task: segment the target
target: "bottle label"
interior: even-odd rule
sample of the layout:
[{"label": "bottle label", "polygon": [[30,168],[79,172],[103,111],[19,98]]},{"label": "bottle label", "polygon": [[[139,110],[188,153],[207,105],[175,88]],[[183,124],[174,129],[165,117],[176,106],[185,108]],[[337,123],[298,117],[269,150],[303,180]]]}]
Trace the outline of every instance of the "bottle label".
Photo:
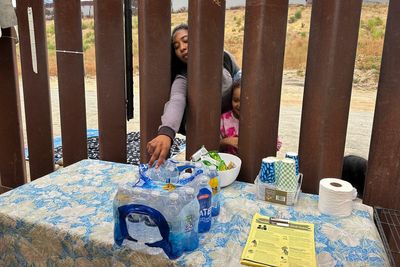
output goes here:
[{"label": "bottle label", "polygon": [[197,197],[199,202],[200,210],[200,215],[199,222],[203,223],[207,223],[211,222],[211,191],[206,188],[201,188]]},{"label": "bottle label", "polygon": [[214,177],[210,179],[209,182],[210,187],[211,185],[212,191],[213,196],[217,194],[218,192],[218,177]]},{"label": "bottle label", "polygon": [[203,221],[210,221],[211,219],[212,218],[208,218],[206,217],[210,217],[211,213],[211,207],[207,208],[205,208],[200,210],[200,220]]},{"label": "bottle label", "polygon": [[185,232],[191,232],[193,229],[194,224],[193,221],[194,221],[193,219],[193,215],[187,215],[185,218]]}]

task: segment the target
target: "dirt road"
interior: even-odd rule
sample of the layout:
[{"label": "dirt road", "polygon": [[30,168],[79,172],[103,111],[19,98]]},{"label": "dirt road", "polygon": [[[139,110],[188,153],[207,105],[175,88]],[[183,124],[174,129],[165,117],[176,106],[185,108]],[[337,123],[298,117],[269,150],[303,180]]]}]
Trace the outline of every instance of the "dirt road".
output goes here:
[{"label": "dirt road", "polygon": [[[353,87],[348,124],[345,150],[345,154],[356,154],[367,158],[370,144],[370,137],[372,129],[373,116],[373,112],[375,104],[376,94],[376,86],[372,80],[366,80],[366,81]],[[282,155],[287,151],[298,151],[300,129],[301,113],[304,84],[304,77],[300,77],[294,72],[285,72],[283,81],[279,128],[279,134],[283,140],[283,146],[279,154]],[[368,76],[368,72],[361,75],[358,73],[355,75],[364,76]]]},{"label": "dirt road", "polygon": [[[353,89],[347,134],[347,138],[345,152],[347,154],[351,153],[367,157],[369,148],[373,116],[373,111],[375,103],[376,91],[373,84],[360,85]],[[300,124],[304,82],[304,76],[299,76],[296,71],[286,71],[284,74],[281,105],[280,118],[279,134],[283,141],[283,145],[278,155],[281,156],[287,151],[298,151]],[[86,78],[86,95],[87,129],[98,129],[97,112],[96,82],[95,78]],[[53,128],[54,136],[61,136],[59,110],[58,87],[56,78],[51,78],[50,84],[51,89]],[[127,123],[128,131],[139,131],[139,110],[138,77],[135,77],[135,118]],[[24,135],[26,144],[26,133]]]}]

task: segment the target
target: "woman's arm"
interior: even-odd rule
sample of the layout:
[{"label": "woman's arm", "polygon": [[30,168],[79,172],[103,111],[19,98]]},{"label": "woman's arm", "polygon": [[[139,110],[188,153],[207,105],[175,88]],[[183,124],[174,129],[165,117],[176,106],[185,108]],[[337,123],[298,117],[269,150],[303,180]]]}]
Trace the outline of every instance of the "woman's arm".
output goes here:
[{"label": "woman's arm", "polygon": [[164,162],[167,157],[172,144],[172,140],[174,139],[176,132],[178,132],[182,119],[186,105],[187,87],[187,78],[179,74],[175,79],[171,87],[170,100],[164,105],[164,112],[161,118],[162,123],[158,131],[158,136],[151,140],[147,145],[147,150],[151,157],[149,163],[150,166],[157,160],[156,168],[157,167],[164,163]]},{"label": "woman's arm", "polygon": [[159,128],[158,134],[164,134],[168,136],[172,139],[174,138],[179,129],[186,106],[187,90],[187,78],[179,74],[175,79],[171,87],[170,100],[164,105],[164,112],[161,118],[161,125]]}]

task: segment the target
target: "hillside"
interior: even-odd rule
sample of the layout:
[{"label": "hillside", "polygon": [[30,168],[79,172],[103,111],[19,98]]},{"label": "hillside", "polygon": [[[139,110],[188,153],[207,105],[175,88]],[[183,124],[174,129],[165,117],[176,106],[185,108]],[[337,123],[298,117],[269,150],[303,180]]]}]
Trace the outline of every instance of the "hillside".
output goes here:
[{"label": "hillside", "polygon": [[[387,11],[387,5],[381,4],[364,4],[362,10],[356,64],[357,69],[371,73],[373,79],[377,79],[377,74],[380,67],[380,56],[382,52],[384,33]],[[289,9],[287,35],[284,68],[287,70],[297,70],[299,75],[303,75],[305,70],[311,11],[311,6],[295,5],[291,5]],[[239,65],[241,66],[244,28],[244,8],[231,10],[226,10],[225,45],[225,49],[231,52],[235,57]],[[83,19],[82,23],[83,33],[83,43],[85,54],[85,71],[88,76],[95,76],[94,20],[92,19]],[[55,50],[54,21],[47,21],[47,32],[49,55],[49,71],[52,76],[57,75],[56,67]],[[135,72],[138,73],[138,41],[137,39],[138,27],[137,17],[133,17],[133,40]],[[187,13],[174,13],[172,16],[172,27],[187,20]]]}]

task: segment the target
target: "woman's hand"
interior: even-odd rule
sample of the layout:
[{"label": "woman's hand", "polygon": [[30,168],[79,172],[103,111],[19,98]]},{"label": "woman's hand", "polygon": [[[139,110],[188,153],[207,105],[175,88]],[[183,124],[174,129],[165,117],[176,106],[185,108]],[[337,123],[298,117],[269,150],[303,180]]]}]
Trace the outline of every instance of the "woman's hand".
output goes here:
[{"label": "woman's hand", "polygon": [[147,143],[147,151],[151,157],[149,161],[149,166],[152,166],[155,161],[157,160],[156,166],[154,167],[158,168],[158,167],[163,164],[167,157],[170,150],[172,141],[170,137],[166,135],[159,135]]}]

